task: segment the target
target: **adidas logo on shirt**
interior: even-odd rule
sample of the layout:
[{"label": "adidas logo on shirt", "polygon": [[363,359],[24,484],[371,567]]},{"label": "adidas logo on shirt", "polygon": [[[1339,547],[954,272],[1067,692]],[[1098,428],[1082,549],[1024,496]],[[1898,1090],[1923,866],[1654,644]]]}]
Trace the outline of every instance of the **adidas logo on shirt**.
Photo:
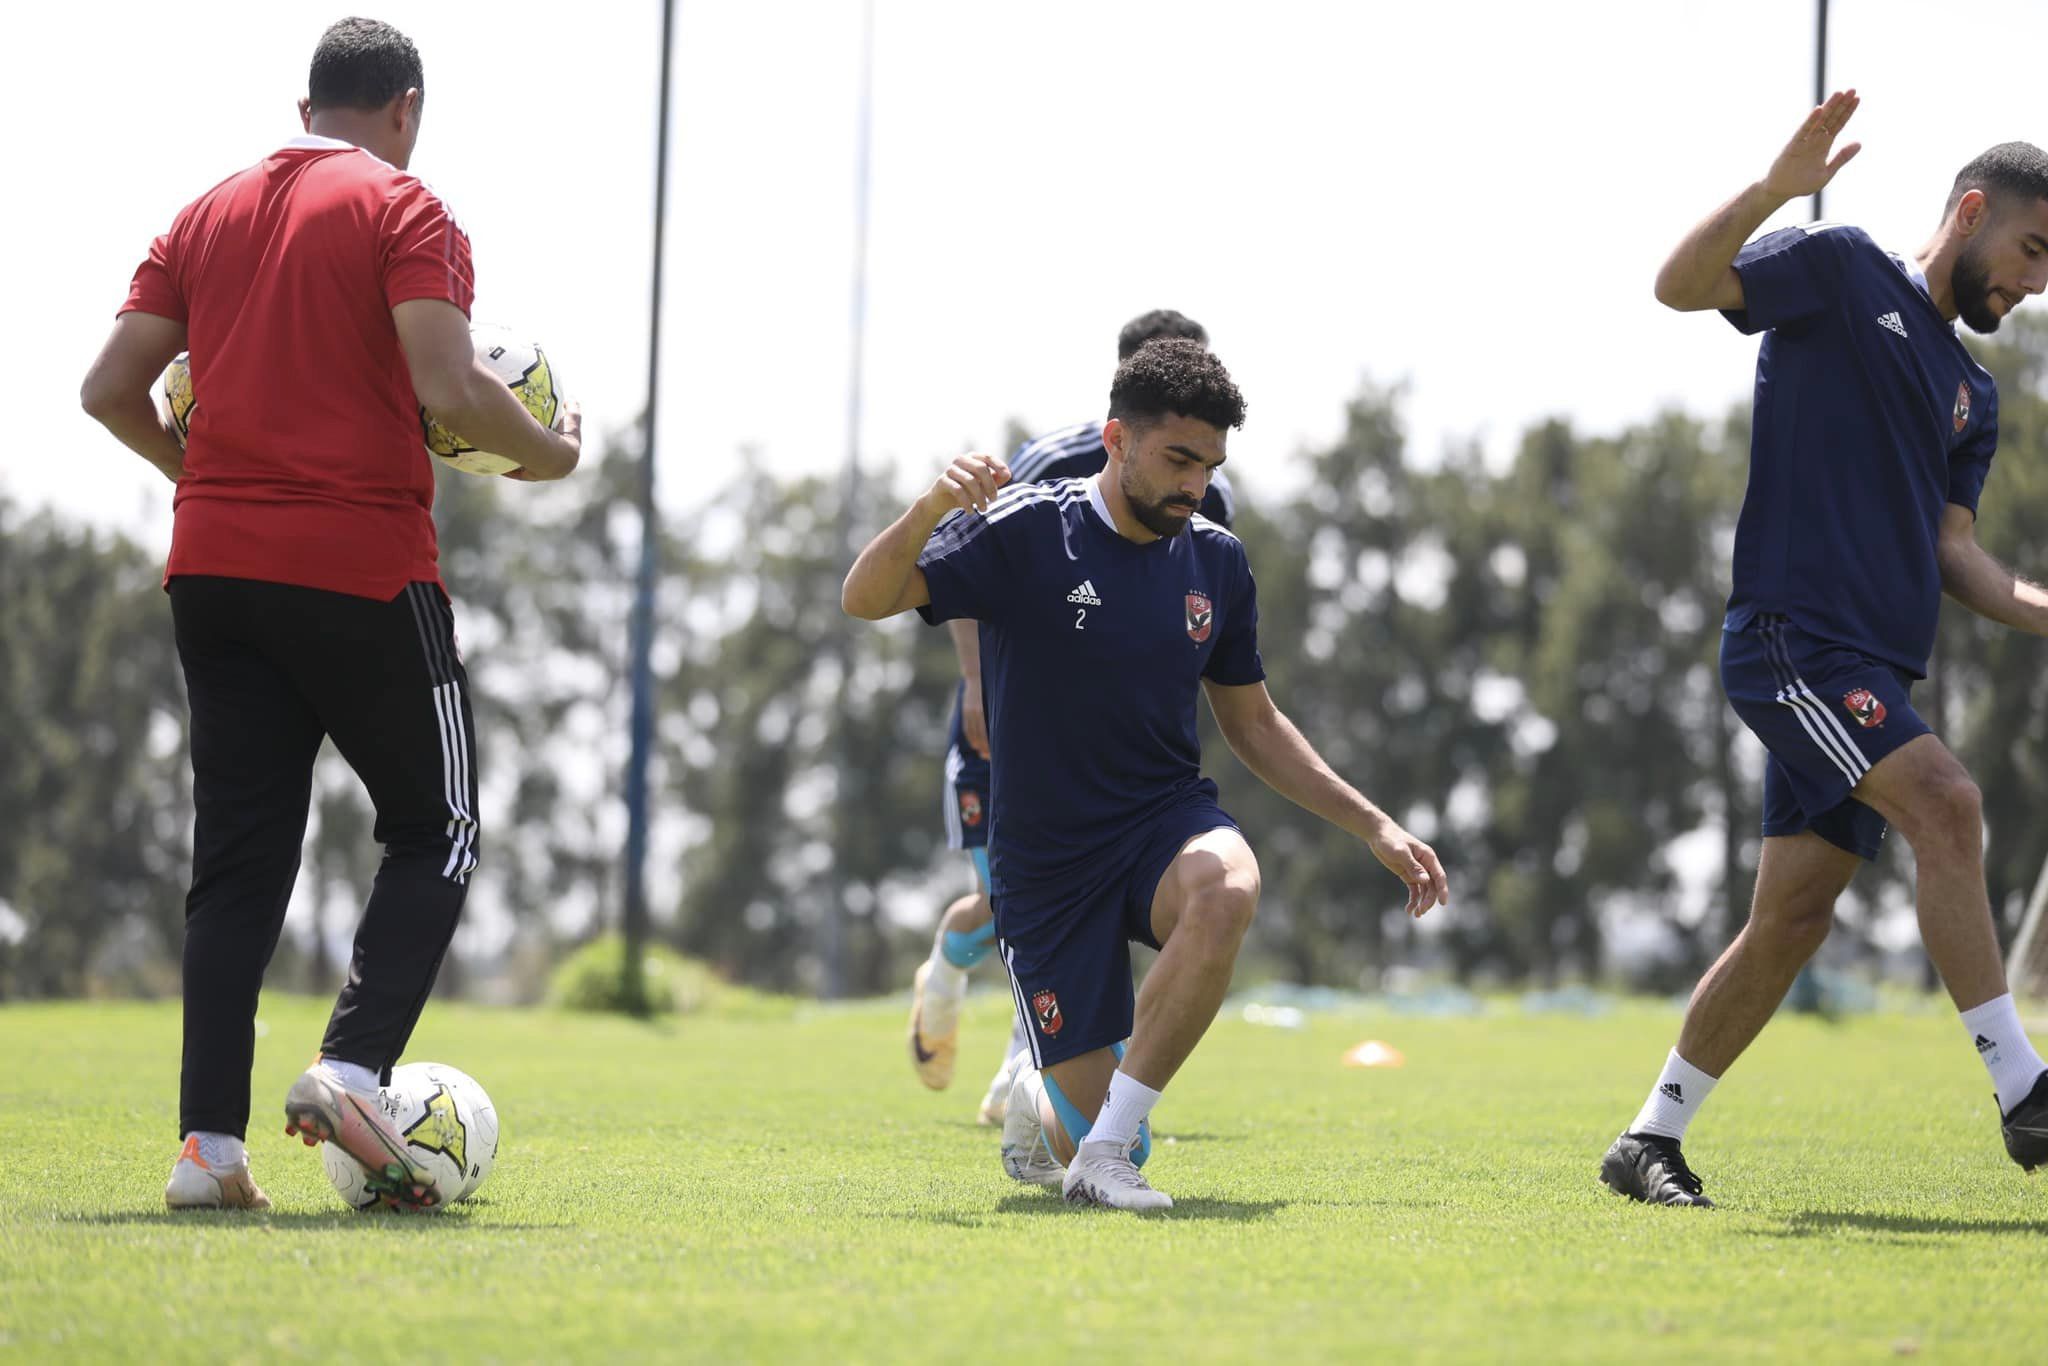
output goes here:
[{"label": "adidas logo on shirt", "polygon": [[1660,1085],[1659,1090],[1663,1095],[1678,1104],[1685,1104],[1680,1083],[1673,1082]]},{"label": "adidas logo on shirt", "polygon": [[1071,603],[1099,606],[1102,601],[1090,579],[1085,581],[1069,593],[1066,600]]},{"label": "adidas logo on shirt", "polygon": [[1904,338],[1908,335],[1898,312],[1894,311],[1880,315],[1877,319],[1879,325]]}]

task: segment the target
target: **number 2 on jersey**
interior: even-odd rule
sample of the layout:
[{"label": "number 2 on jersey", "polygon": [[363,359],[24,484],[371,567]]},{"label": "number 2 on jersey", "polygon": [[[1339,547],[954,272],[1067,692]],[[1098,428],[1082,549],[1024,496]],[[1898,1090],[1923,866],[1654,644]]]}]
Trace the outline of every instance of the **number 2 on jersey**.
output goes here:
[{"label": "number 2 on jersey", "polygon": [[1086,612],[1086,607],[1081,607],[1077,609],[1077,615],[1075,625],[1075,630],[1080,630],[1085,629],[1084,624]]}]

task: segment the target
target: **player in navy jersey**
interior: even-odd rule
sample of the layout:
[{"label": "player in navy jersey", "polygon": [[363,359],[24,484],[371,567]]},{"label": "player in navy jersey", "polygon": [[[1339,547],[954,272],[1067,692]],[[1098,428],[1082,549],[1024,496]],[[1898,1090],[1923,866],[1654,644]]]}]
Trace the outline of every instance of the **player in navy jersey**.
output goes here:
[{"label": "player in navy jersey", "polygon": [[2003,143],[1970,162],[1956,178],[1935,234],[1912,258],[1886,254],[1859,228],[1821,223],[1748,238],[1782,205],[1820,190],[1860,147],[1833,143],[1859,104],[1852,90],[1835,94],[1812,112],[1764,176],[1694,228],[1659,273],[1657,297],[1678,311],[1717,309],[1743,334],[1760,333],[1750,474],[1734,545],[1733,584],[1722,640],[1722,677],[1731,705],[1767,748],[1762,849],[1749,922],[1696,988],[1676,1045],[1640,1113],[1603,1159],[1600,1178],[1614,1191],[1652,1204],[1711,1205],[1680,1149],[1687,1125],[1718,1080],[1762,1028],[1830,929],[1835,901],[1893,824],[1914,851],[1921,936],[1994,1083],[2008,1155],[2028,1171],[2048,1160],[2048,1078],[2008,993],[1985,888],[1979,790],[1909,702],[1910,686],[1925,675],[1943,592],[1983,617],[2048,635],[2048,592],[2018,578],[1975,541],[1975,511],[1998,440],[1995,384],[1955,335],[1956,318],[1987,334],[2022,300],[2048,286],[2048,156],[2027,143]]},{"label": "player in navy jersey", "polygon": [[[907,1041],[914,1070],[927,1087],[944,1090],[951,1083],[956,1063],[959,1010],[970,970],[992,952],[994,932],[987,894],[986,842],[990,816],[989,751],[981,685],[977,624],[963,619],[947,623],[962,671],[956,690],[944,766],[943,816],[949,847],[966,851],[975,864],[976,890],[953,901],[942,914],[929,958],[916,972]],[[1101,418],[1054,430],[1022,444],[1009,462],[1012,483],[1033,483],[1096,475],[1108,461]],[[1119,363],[1153,339],[1179,337],[1207,344],[1208,336],[1200,324],[1176,311],[1160,309],[1132,318],[1118,334]],[[978,1111],[979,1123],[1001,1124],[1018,1057],[1028,1048],[1020,1014]],[[1227,477],[1218,469],[1203,496],[1202,513],[1227,528],[1233,524],[1235,502]]]},{"label": "player in navy jersey", "polygon": [[[1033,1067],[1012,1092],[1005,1124],[1005,1168],[1020,1178],[1060,1183],[1069,1202],[1142,1210],[1171,1205],[1138,1171],[1140,1124],[1215,1016],[1258,901],[1259,865],[1201,769],[1195,710],[1204,691],[1230,747],[1263,782],[1355,836],[1408,885],[1407,909],[1418,916],[1448,898],[1437,855],[1332,772],[1269,698],[1257,644],[1255,587],[1241,543],[1196,510],[1245,407],[1223,365],[1196,340],[1151,341],[1117,369],[1104,434],[1109,463],[1095,478],[1008,487],[1009,467],[993,455],[964,455],[856,560],[842,592],[846,611],[873,620],[918,608],[928,621],[978,621],[992,753],[991,894],[1000,949],[1029,1028]],[[1129,941],[1161,950],[1134,1001]],[[1016,1144],[1028,1128],[1035,1160],[1023,1168]]]}]

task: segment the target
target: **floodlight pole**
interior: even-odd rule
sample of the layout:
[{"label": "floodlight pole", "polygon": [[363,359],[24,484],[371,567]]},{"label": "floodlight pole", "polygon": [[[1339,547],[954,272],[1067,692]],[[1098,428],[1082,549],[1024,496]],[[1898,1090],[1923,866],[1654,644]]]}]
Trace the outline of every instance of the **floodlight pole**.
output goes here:
[{"label": "floodlight pole", "polygon": [[[862,45],[856,133],[855,189],[846,452],[841,506],[841,542],[845,563],[850,564],[860,549],[860,453],[863,419],[865,318],[866,314],[874,27],[874,0],[864,0],[862,11]],[[855,710],[851,684],[857,654],[851,621],[842,616],[837,634],[840,671],[836,757],[837,811],[833,865],[834,884],[827,898],[821,938],[821,994],[835,1000],[845,993],[846,872],[852,863],[852,816],[865,799],[863,774],[856,773],[850,734]]]},{"label": "floodlight pole", "polygon": [[622,1002],[631,1013],[644,1014],[647,1009],[643,960],[649,925],[645,873],[650,824],[647,789],[654,711],[651,653],[660,530],[654,492],[661,343],[666,197],[668,164],[674,0],[663,0],[657,136],[657,166],[653,232],[648,373],[638,498],[642,537],[630,623],[630,745],[624,792],[628,823],[624,863]]},{"label": "floodlight pole", "polygon": [[[1825,102],[1829,94],[1826,81],[1828,16],[1828,0],[1817,0],[1817,27],[1815,57],[1814,103],[1816,107]],[[1812,197],[1812,217],[1815,222],[1824,218],[1823,203],[1824,187],[1816,189]]]}]

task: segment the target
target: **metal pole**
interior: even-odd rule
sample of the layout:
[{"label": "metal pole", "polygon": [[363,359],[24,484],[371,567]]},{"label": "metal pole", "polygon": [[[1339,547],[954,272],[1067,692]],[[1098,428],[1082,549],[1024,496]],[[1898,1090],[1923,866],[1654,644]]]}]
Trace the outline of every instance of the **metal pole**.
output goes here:
[{"label": "metal pole", "polygon": [[[865,322],[867,283],[874,23],[874,0],[864,0],[862,11],[862,44],[856,139],[854,227],[850,321],[851,328],[844,482],[841,504],[842,544],[848,564],[859,551],[860,453],[863,419]],[[839,812],[836,828],[833,890],[828,900],[822,937],[822,994],[830,1000],[842,996],[845,988],[846,872],[852,862],[852,817],[863,799],[864,775],[854,772],[850,733],[853,717],[851,686],[856,650],[850,622],[842,620],[839,633],[840,672],[837,767]]]},{"label": "metal pole", "polygon": [[674,0],[663,0],[662,46],[660,66],[648,371],[638,503],[641,519],[642,541],[630,620],[631,682],[630,747],[624,794],[628,815],[622,924],[624,948],[621,988],[625,1008],[637,1014],[647,1011],[643,959],[649,924],[645,877],[649,822],[647,779],[653,735],[654,706],[651,652],[660,532],[654,492],[660,366]]},{"label": "metal pole", "polygon": [[[1828,18],[1828,0],[1817,0],[1817,33],[1816,38],[1814,100],[1816,106],[1824,102],[1828,95],[1826,72]],[[1812,218],[1816,221],[1823,219],[1823,189],[1817,189],[1812,197]]]}]

